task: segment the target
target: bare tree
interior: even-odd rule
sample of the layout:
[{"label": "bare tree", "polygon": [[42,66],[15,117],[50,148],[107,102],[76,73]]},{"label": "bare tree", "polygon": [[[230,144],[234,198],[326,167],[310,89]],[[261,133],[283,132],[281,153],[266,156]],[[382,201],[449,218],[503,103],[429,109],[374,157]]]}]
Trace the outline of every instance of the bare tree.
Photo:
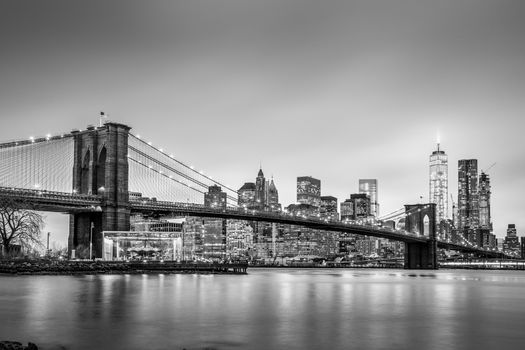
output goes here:
[{"label": "bare tree", "polygon": [[41,240],[41,230],[44,225],[44,221],[43,216],[34,211],[26,209],[30,207],[26,202],[4,197],[0,199],[0,237],[4,252],[9,255],[14,244],[18,244],[24,248],[31,248],[42,245]]}]

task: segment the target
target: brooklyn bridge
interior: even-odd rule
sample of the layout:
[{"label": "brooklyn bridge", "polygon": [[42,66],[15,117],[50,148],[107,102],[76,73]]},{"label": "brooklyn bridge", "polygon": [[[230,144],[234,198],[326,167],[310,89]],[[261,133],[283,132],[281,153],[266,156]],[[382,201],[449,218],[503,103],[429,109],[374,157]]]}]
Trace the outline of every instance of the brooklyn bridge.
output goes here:
[{"label": "brooklyn bridge", "polygon": [[[154,146],[132,133],[129,126],[114,122],[108,122],[99,126],[89,126],[84,130],[73,130],[68,133],[5,142],[0,144],[0,196],[15,199],[30,209],[70,214],[68,248],[70,252],[80,245],[93,246],[95,257],[102,257],[104,231],[130,231],[130,215],[143,214],[165,217],[176,215],[242,220],[294,225],[307,228],[383,238],[404,242],[405,246],[404,265],[410,269],[437,269],[437,249],[441,248],[493,257],[502,257],[501,253],[476,246],[466,240],[452,241],[440,237],[436,232],[436,209],[434,203],[402,205],[401,215],[405,220],[405,229],[400,230],[378,224],[362,223],[350,223],[318,217],[295,215],[290,213],[248,209],[237,206],[237,192],[219,181],[198,171],[178,160],[170,153]],[[213,185],[220,186],[227,194],[227,206],[218,208],[203,205],[204,193]]]}]

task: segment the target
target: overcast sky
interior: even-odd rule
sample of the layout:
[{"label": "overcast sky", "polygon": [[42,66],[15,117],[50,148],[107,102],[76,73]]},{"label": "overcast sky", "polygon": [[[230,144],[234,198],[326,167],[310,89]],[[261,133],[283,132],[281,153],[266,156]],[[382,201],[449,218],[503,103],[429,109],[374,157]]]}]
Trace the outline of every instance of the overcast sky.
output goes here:
[{"label": "overcast sky", "polygon": [[[503,237],[508,223],[516,223],[519,235],[525,235],[525,148],[523,144],[525,121],[525,1],[463,0],[307,1],[303,0],[79,1],[0,1],[0,140],[56,133],[97,123],[99,110],[107,112],[111,119],[131,125],[134,132],[235,188],[254,180],[261,162],[265,175],[274,177],[283,205],[295,202],[296,176],[309,175],[321,179],[322,195],[336,195],[340,201],[358,190],[358,178],[378,178],[381,213],[386,213],[428,197],[428,162],[438,134],[449,157],[450,192],[457,198],[457,159],[477,158],[482,169],[498,162],[489,172],[492,182],[492,212],[496,236]],[[66,231],[68,227],[56,228],[52,222],[46,230]]]}]

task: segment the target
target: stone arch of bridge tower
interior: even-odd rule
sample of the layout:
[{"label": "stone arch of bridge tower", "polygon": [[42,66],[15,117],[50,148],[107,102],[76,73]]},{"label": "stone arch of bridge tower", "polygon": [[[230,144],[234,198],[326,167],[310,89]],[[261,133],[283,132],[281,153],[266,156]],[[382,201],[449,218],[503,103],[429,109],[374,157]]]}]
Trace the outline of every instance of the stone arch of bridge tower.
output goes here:
[{"label": "stone arch of bridge tower", "polygon": [[97,161],[97,193],[104,190],[106,185],[106,172],[107,152],[107,148],[103,144],[102,146],[99,153]]},{"label": "stone arch of bridge tower", "polygon": [[91,191],[91,185],[90,187],[91,181],[91,168],[92,166],[91,151],[89,147],[84,154],[81,165],[81,183],[80,181],[81,186],[79,190],[81,194],[89,194]]},{"label": "stone arch of bridge tower", "polygon": [[423,219],[423,233],[425,236],[429,236],[430,234],[430,222],[428,214],[425,214],[424,218]]}]

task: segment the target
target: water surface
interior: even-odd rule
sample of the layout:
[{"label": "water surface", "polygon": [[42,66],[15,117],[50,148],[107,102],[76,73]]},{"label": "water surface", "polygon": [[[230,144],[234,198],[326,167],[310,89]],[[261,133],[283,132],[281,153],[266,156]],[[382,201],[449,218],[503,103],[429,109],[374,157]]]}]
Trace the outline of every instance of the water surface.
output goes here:
[{"label": "water surface", "polygon": [[252,269],[248,275],[110,275],[84,276],[0,276],[0,339],[36,342],[42,349],[216,349],[523,349],[525,341],[525,271],[423,271],[355,269]]}]

